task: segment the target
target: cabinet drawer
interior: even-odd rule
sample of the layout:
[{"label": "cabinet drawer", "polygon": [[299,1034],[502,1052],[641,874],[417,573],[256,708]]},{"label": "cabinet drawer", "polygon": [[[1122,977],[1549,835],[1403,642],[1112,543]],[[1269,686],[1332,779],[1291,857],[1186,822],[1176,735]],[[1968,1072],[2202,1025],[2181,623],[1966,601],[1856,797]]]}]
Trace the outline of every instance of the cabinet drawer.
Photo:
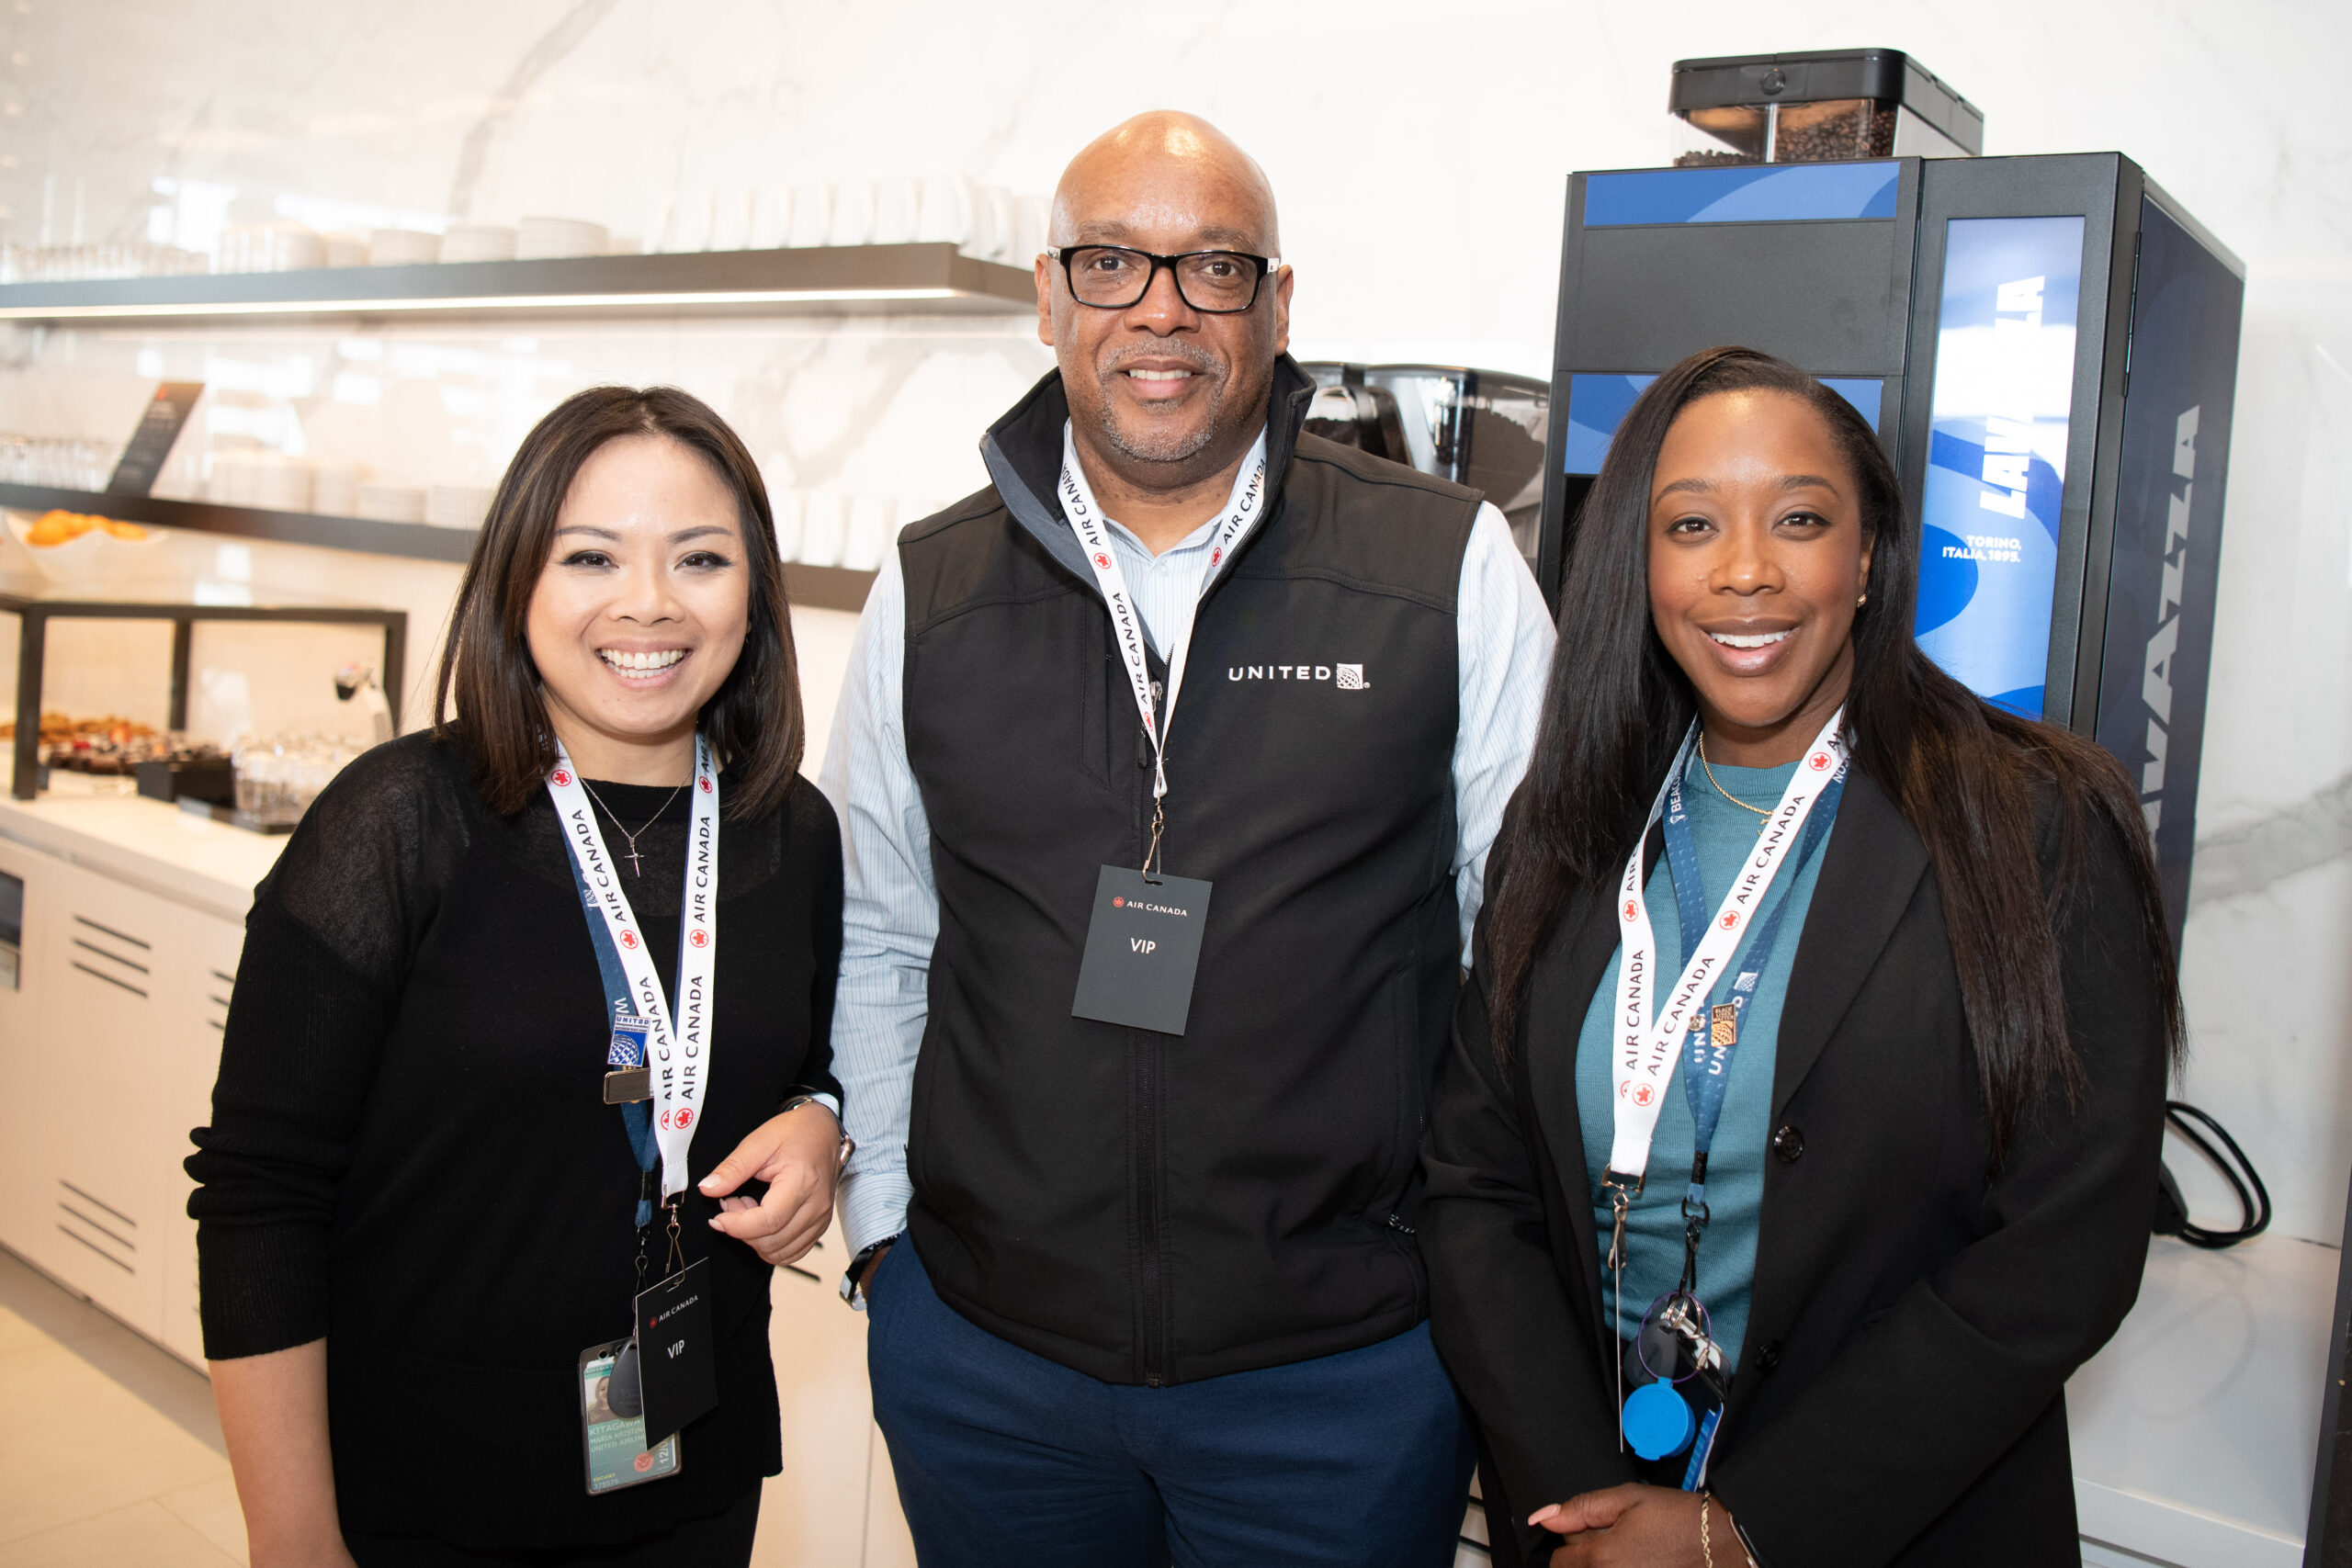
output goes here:
[{"label": "cabinet drawer", "polygon": [[163,1279],[171,1241],[164,1221],[170,1195],[158,1176],[168,1150],[162,1117],[180,1043],[169,1002],[182,969],[174,949],[191,916],[178,905],[62,862],[55,866],[39,981],[40,1032],[35,1062],[40,1163],[35,1190],[45,1211],[35,1229],[34,1258],[105,1309],[153,1337],[162,1328]]}]

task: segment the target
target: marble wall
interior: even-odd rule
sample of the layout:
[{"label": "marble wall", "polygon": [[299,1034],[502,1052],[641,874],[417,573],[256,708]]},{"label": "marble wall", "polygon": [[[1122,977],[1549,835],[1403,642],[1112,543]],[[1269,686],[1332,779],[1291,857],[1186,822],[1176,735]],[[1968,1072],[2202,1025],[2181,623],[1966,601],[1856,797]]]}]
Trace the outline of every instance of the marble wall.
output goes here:
[{"label": "marble wall", "polygon": [[[258,0],[13,0],[0,14],[0,228],[10,241],[161,237],[288,212],[334,223],[574,215],[641,234],[665,192],[949,172],[1039,192],[1087,135],[1147,106],[1203,111],[1258,152],[1283,199],[1283,248],[1299,271],[1295,346],[1308,356],[1454,361],[1546,373],[1566,172],[1663,162],[1667,66],[1680,56],[1879,42],[1910,51],[1985,110],[1989,153],[2125,150],[2247,261],[2247,312],[2194,896],[2184,959],[2196,1043],[2186,1091],[2238,1132],[2265,1170],[2286,1233],[2335,1242],[2352,1153],[2352,173],[2332,70],[2352,39],[2339,4],[2028,3],[1626,6],[1490,0],[1441,6],[1351,0],[1142,7],[1120,16],[1035,0],[870,6],[845,0],[419,0],[395,6]],[[424,479],[481,483],[527,422],[569,389],[603,377],[676,379],[718,402],[786,487],[838,484],[913,506],[978,483],[977,430],[1046,363],[1022,321],[874,321],[471,332],[17,334],[0,349],[0,427],[64,430],[126,413],[156,373],[245,379],[273,440],[333,447]],[[255,546],[237,565],[251,582],[399,598],[418,617],[421,657],[450,577]],[[812,707],[828,708],[847,618],[808,616]],[[187,571],[220,576],[218,549],[190,545]]]}]

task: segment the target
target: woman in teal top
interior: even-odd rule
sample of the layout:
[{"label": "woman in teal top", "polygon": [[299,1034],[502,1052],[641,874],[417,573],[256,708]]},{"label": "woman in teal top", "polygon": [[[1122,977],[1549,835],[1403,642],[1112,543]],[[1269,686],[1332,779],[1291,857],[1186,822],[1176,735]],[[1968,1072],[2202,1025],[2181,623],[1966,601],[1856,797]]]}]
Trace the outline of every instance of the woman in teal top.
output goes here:
[{"label": "woman in teal top", "polygon": [[[1783,930],[1740,1021],[1717,1130],[1712,1144],[1705,1191],[1711,1216],[1699,1254],[1695,1292],[1710,1313],[1714,1338],[1736,1354],[1745,1329],[1756,1251],[1769,1136],[1774,1046],[1795,946],[1821,866],[1819,852],[1781,877],[1790,902]],[[1702,882],[1712,896],[1721,896],[1756,845],[1759,829],[1797,769],[1796,761],[1766,769],[1705,763],[1695,750],[1685,772],[1683,794],[1695,840]],[[1631,1340],[1651,1303],[1677,1288],[1685,1258],[1685,1222],[1676,1203],[1648,1202],[1630,1208],[1620,1337]],[[1589,1184],[1599,1194],[1611,1144],[1613,1095],[1609,1051],[1613,989],[1597,987],[1582,1021],[1576,1059],[1576,1089]],[[1696,1127],[1678,1067],[1664,1097],[1649,1160],[1666,1191],[1692,1164]],[[1665,973],[1675,973],[1686,961],[1676,922],[1664,917],[1676,907],[1669,868],[1662,856],[1645,890],[1656,916]],[[1734,972],[1745,967],[1759,933],[1752,930],[1737,948]],[[1596,1204],[1596,1225],[1605,1229],[1611,1223],[1610,1203]]]},{"label": "woman in teal top", "polygon": [[2167,929],[2135,789],[2116,761],[2083,738],[1990,706],[1936,668],[1913,638],[1918,539],[1877,435],[1848,402],[1792,366],[1741,348],[1699,354],[1654,381],[1621,425],[1582,513],[1561,593],[1561,637],[1529,771],[1498,840],[1454,1041],[1433,1101],[1419,1227],[1437,1347],[1477,1419],[1489,1534],[1498,1561],[1579,1568],[1871,1568],[1880,1564],[2055,1568],[2078,1562],[2063,1386],[2129,1311],[2147,1249],[2166,1076],[2181,1034]]}]

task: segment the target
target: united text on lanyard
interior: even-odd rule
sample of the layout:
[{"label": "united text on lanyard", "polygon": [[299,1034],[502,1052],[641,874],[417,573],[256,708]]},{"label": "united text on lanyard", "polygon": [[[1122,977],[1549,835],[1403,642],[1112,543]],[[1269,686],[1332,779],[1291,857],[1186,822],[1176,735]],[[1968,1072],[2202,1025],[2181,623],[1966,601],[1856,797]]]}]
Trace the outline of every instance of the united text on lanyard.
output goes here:
[{"label": "united text on lanyard", "polygon": [[619,882],[587,794],[568,754],[559,742],[557,765],[547,780],[576,871],[593,898],[592,908],[625,972],[635,1013],[651,1024],[646,1056],[653,1096],[653,1124],[662,1168],[662,1193],[666,1201],[688,1185],[688,1154],[700,1118],[711,1061],[711,1030],[716,951],[719,791],[717,772],[707,740],[697,735],[681,922],[675,1011],[665,997],[644,935]]},{"label": "united text on lanyard", "polygon": [[1155,703],[1141,616],[1118,561],[1106,519],[1091,495],[1067,422],[1064,434],[1064,462],[1057,490],[1063,512],[1085,553],[1112,616],[1119,650],[1147,735],[1154,749],[1154,828],[1143,871],[1151,874],[1164,822],[1163,804],[1168,789],[1165,768],[1167,731],[1172,725],[1199,604],[1257,521],[1265,501],[1267,460],[1265,434],[1261,432],[1239,475],[1224,510],[1211,525],[1209,562],[1199,590],[1167,639],[1168,667],[1164,703]]}]

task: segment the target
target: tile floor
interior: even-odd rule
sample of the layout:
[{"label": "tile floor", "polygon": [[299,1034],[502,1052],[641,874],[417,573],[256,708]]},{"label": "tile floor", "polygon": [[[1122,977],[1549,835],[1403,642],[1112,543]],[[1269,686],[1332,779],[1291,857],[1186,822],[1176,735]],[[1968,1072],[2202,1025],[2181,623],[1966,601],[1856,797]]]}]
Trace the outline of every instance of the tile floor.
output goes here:
[{"label": "tile floor", "polygon": [[[228,1568],[247,1562],[244,1530],[207,1377],[0,1248],[0,1406],[11,1418],[0,1424],[0,1568]],[[913,1568],[913,1552],[897,1509],[885,1450],[865,1413],[862,1318],[842,1309],[831,1291],[781,1273],[775,1330],[781,1363],[798,1369],[787,1395],[786,1450],[793,1462],[766,1486],[756,1568]]]},{"label": "tile floor", "polygon": [[202,1374],[55,1285],[13,1255],[0,1250],[0,1403],[13,1416],[0,1426],[0,1563],[11,1568],[226,1568],[246,1562],[244,1532],[208,1381]]},{"label": "tile floor", "polygon": [[[0,1568],[224,1568],[247,1562],[244,1530],[207,1377],[0,1248],[0,1407],[10,1418],[0,1422]],[[830,1286],[780,1272],[774,1330],[779,1365],[795,1370],[785,1393],[786,1471],[767,1483],[754,1568],[916,1568],[883,1445],[866,1413],[862,1317],[842,1310]],[[1484,1568],[1486,1553],[1465,1544],[1456,1568]]]}]

